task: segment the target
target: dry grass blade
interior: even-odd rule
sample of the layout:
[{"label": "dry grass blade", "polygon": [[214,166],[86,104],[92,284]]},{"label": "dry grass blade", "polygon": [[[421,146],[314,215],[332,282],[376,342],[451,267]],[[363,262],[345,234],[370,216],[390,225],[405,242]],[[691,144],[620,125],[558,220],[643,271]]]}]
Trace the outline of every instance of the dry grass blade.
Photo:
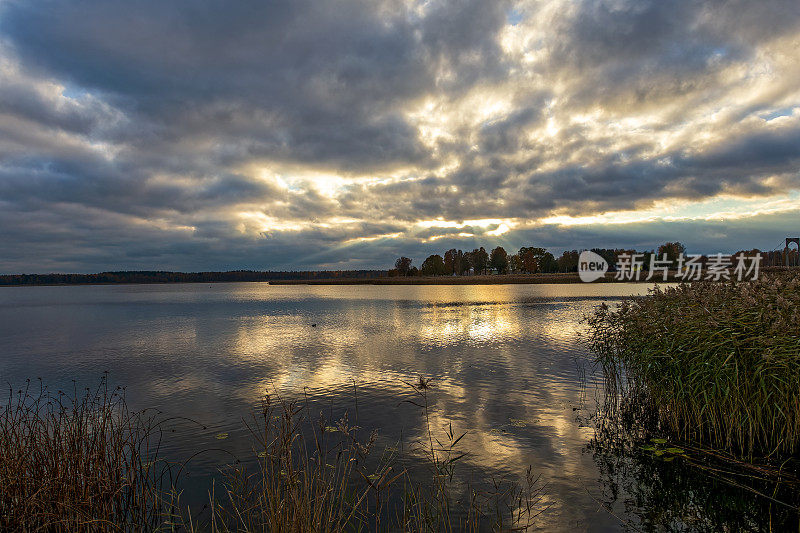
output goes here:
[{"label": "dry grass blade", "polygon": [[465,436],[448,427],[442,440],[435,437],[428,416],[429,379],[416,384],[427,430],[423,460],[431,476],[412,476],[405,468],[395,467],[393,453],[374,458],[376,432],[367,433],[350,424],[346,416],[333,425],[323,419],[311,420],[308,408],[286,400],[273,404],[265,397],[260,413],[247,423],[255,443],[253,461],[237,461],[222,470],[222,481],[213,483],[209,515],[194,517],[178,510],[177,478],[182,470],[158,458],[162,421],[128,409],[122,389],[109,390],[105,378],[97,389],[51,394],[45,388],[10,391],[7,403],[0,407],[0,531],[150,531],[171,530],[206,531],[335,532],[372,530],[431,531],[526,530],[540,513],[541,486],[529,469],[524,485],[505,480],[492,483],[492,491],[471,490],[466,507],[453,500],[450,487],[455,466],[468,455],[457,448]]},{"label": "dry grass blade", "polygon": [[0,411],[0,531],[94,531],[155,529],[169,517],[169,502],[164,501],[171,483],[169,467],[157,461],[158,441],[158,425],[149,417],[128,410],[122,389],[110,390],[104,379],[97,389],[80,392],[50,394],[41,384],[35,392],[28,381],[26,389],[9,392],[7,401]]},{"label": "dry grass blade", "polygon": [[332,426],[323,418],[311,424],[311,416],[294,402],[280,401],[274,404],[265,398],[259,418],[247,425],[257,444],[254,450],[259,458],[256,468],[234,465],[224,471],[224,498],[212,497],[210,527],[213,532],[243,531],[297,532],[302,531],[334,532],[372,530],[423,531],[520,531],[529,529],[542,511],[541,502],[543,487],[529,468],[523,484],[507,480],[494,482],[490,491],[469,490],[470,498],[466,505],[456,505],[449,489],[455,464],[467,454],[456,447],[465,434],[457,435],[450,426],[445,433],[449,442],[443,444],[433,437],[427,415],[427,405],[430,380],[420,379],[419,383],[409,384],[419,393],[420,406],[426,413],[426,441],[422,456],[430,473],[429,477],[411,476],[407,470],[395,467],[391,453],[374,460],[376,433],[364,435],[345,418]]}]

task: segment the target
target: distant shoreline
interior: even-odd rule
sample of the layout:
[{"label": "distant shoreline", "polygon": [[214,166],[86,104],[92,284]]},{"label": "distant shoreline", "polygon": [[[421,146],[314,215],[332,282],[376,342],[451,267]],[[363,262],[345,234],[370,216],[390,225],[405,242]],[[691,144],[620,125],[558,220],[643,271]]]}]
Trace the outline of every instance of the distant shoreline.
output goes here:
[{"label": "distant shoreline", "polygon": [[[426,276],[386,277],[367,279],[352,279],[302,280],[280,280],[270,281],[270,284],[279,285],[428,285],[458,285],[521,284],[555,284],[582,283],[577,273],[544,273],[542,274],[509,274],[487,275],[451,276]],[[598,280],[597,283],[606,282],[614,282],[614,275],[610,274],[604,279]]]},{"label": "distant shoreline", "polygon": [[[583,283],[576,272],[568,273],[508,274],[451,276],[364,277],[360,278],[351,277],[312,279],[247,279],[233,280],[229,279],[213,280],[204,279],[192,280],[152,280],[100,281],[40,282],[30,279],[23,283],[9,283],[0,281],[0,287],[94,285],[147,285],[241,283],[245,282],[256,283],[265,283],[273,285],[494,285],[517,284],[560,284]],[[644,272],[641,280],[615,280],[615,273],[607,273],[604,277],[592,283],[665,283],[659,275],[657,279],[647,280]],[[670,273],[667,282],[682,282]]]},{"label": "distant shoreline", "polygon": [[[460,276],[445,275],[439,276],[391,276],[375,271],[270,272],[262,271],[197,272],[189,273],[158,271],[129,271],[88,274],[0,275],[0,287],[92,285],[144,285],[177,284],[202,284],[254,282],[276,285],[490,285],[513,284],[559,284],[582,283],[577,272],[559,273],[468,275]],[[645,270],[639,280],[616,280],[615,272],[609,272],[593,283],[679,283],[685,280],[677,278],[675,271],[670,271],[667,280],[663,280],[661,272],[648,281]],[[762,267],[761,273],[784,271],[787,267]]]}]

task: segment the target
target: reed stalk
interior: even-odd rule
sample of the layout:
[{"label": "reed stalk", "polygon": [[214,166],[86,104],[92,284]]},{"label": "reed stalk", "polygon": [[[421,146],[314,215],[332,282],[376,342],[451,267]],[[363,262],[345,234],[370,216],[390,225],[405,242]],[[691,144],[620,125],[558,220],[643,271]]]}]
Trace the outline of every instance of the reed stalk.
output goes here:
[{"label": "reed stalk", "polygon": [[428,381],[421,378],[419,384],[411,384],[419,397],[411,402],[423,410],[426,436],[413,446],[411,460],[428,475],[411,475],[392,452],[376,450],[376,432],[366,432],[345,417],[333,424],[321,417],[313,418],[307,405],[265,397],[257,414],[245,422],[252,436],[254,460],[237,460],[222,468],[214,481],[207,512],[193,516],[179,504],[180,471],[159,457],[164,419],[129,410],[122,388],[110,389],[105,378],[96,388],[51,394],[42,384],[35,388],[29,381],[23,390],[10,390],[6,403],[0,406],[0,531],[209,531],[332,532],[385,530],[406,531],[442,531],[525,530],[533,526],[541,510],[542,487],[529,468],[522,485],[515,480],[493,480],[456,497],[452,490],[456,464],[468,454],[460,450],[462,436],[449,427],[441,434],[429,425]]},{"label": "reed stalk", "polygon": [[104,378],[96,389],[52,394],[42,385],[34,388],[29,381],[23,390],[10,390],[7,401],[0,409],[0,531],[78,531],[151,530],[160,527],[169,515],[170,471],[168,466],[157,461],[159,439],[158,424],[150,417],[128,410],[122,389],[110,390]]},{"label": "reed stalk", "polygon": [[413,453],[423,461],[427,476],[414,475],[397,465],[392,454],[383,454],[376,459],[376,432],[365,434],[345,418],[333,425],[321,418],[310,424],[309,412],[295,402],[264,400],[259,417],[248,425],[256,443],[254,451],[260,459],[255,468],[237,464],[224,469],[224,481],[211,497],[210,529],[214,532],[244,531],[296,532],[391,531],[525,531],[533,527],[542,510],[543,487],[529,467],[523,480],[491,480],[487,489],[468,488],[466,500],[457,501],[451,489],[456,464],[468,454],[457,447],[465,433],[457,434],[449,426],[439,440],[429,422],[428,389],[431,381],[420,378],[419,383],[409,384],[416,391],[417,399],[410,402],[422,410],[425,422],[424,438],[414,444]]},{"label": "reed stalk", "polygon": [[624,300],[616,309],[603,305],[587,320],[590,327],[590,345],[606,375],[607,390],[616,407],[629,417],[651,422],[680,440],[695,442],[744,457],[790,455],[800,451],[800,273],[786,272],[767,276],[757,281],[720,283],[700,282],[653,290],[648,296]]}]

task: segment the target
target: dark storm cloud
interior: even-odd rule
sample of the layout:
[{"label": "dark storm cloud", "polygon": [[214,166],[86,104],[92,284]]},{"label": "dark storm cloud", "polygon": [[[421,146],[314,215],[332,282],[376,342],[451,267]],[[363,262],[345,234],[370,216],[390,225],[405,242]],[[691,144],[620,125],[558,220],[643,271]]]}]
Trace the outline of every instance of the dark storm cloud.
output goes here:
[{"label": "dark storm cloud", "polygon": [[100,120],[107,118],[92,109],[75,102],[71,102],[63,109],[54,109],[42,95],[31,91],[27,84],[10,82],[0,88],[0,114],[19,117],[25,120],[70,132],[82,135],[90,133]]},{"label": "dark storm cloud", "polygon": [[677,240],[685,244],[689,253],[713,254],[718,253],[731,253],[752,248],[752,243],[760,243],[762,250],[772,250],[781,244],[781,237],[796,232],[796,219],[800,214],[800,210],[791,210],[782,213],[735,219],[709,220],[662,221],[589,227],[585,226],[572,226],[562,227],[547,225],[520,232],[509,239],[511,248],[527,242],[535,242],[559,252],[565,249],[583,249],[598,247],[598,242],[609,248],[634,248],[640,250],[654,250],[666,240]]},{"label": "dark storm cloud", "polygon": [[479,134],[482,151],[490,153],[514,153],[523,148],[530,148],[524,139],[525,128],[542,119],[542,109],[544,102],[540,101],[534,107],[523,107],[496,121],[489,122],[481,127]]},{"label": "dark storm cloud", "polygon": [[[753,132],[727,138],[724,142],[697,153],[684,149],[663,153],[654,158],[621,158],[616,154],[591,165],[567,165],[555,171],[541,172],[523,171],[510,165],[494,167],[491,163],[483,167],[458,171],[445,178],[436,178],[365,188],[350,193],[363,196],[350,199],[350,206],[368,205],[399,219],[431,219],[441,215],[451,219],[501,218],[521,212],[532,218],[543,216],[556,207],[570,206],[572,215],[583,215],[597,212],[632,209],[643,203],[667,197],[690,199],[708,197],[723,192],[756,195],[776,194],[800,187],[800,123],[795,127]],[[786,172],[782,179],[764,179]],[[488,190],[496,194],[480,194]]]},{"label": "dark storm cloud", "polygon": [[[615,239],[633,242],[670,230],[692,235],[690,228],[711,227],[709,222],[687,221],[686,226],[616,225],[596,230],[538,225],[535,220],[556,214],[578,216],[648,207],[661,200],[699,200],[720,195],[781,195],[800,188],[800,73],[795,47],[800,30],[800,5],[796,1],[726,2],[607,0],[514,2],[477,0],[285,2],[201,0],[190,1],[12,0],[0,4],[0,271],[93,270],[109,268],[339,268],[387,265],[391,255],[505,242],[511,246],[535,241],[557,248],[562,240]],[[504,234],[498,220],[516,220],[520,226]]]},{"label": "dark storm cloud", "polygon": [[[195,137],[212,136],[227,159],[260,156],[338,163],[341,167],[421,159],[425,155],[416,142],[416,134],[392,109],[431,84],[432,75],[424,53],[403,14],[373,2],[322,3],[318,2],[111,2],[86,0],[73,2],[30,2],[13,4],[5,10],[1,26],[26,64],[83,88],[106,95],[108,100],[143,124],[150,135],[130,137],[125,130],[116,135],[146,149]],[[244,140],[244,148],[231,148]]]}]

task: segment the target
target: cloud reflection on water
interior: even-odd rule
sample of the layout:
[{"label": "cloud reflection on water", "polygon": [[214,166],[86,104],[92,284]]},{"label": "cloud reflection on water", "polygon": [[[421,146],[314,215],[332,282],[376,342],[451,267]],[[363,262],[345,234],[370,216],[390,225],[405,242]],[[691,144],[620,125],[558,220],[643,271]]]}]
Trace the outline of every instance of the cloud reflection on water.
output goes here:
[{"label": "cloud reflection on water", "polygon": [[[548,483],[548,522],[566,527],[612,524],[586,493],[585,485],[596,485],[597,467],[581,451],[593,434],[576,419],[583,411],[579,366],[584,352],[578,340],[582,316],[604,297],[646,291],[646,286],[594,285],[528,286],[430,286],[418,287],[276,286],[253,284],[222,284],[210,286],[23,288],[0,293],[0,315],[8,357],[2,363],[3,376],[19,380],[36,374],[66,381],[76,375],[89,381],[108,368],[114,381],[127,385],[131,402],[196,419],[209,428],[204,434],[191,427],[170,437],[167,449],[178,455],[191,448],[220,446],[212,437],[219,431],[232,435],[224,444],[234,453],[247,455],[249,447],[241,421],[266,392],[308,399],[313,409],[354,416],[354,381],[358,391],[359,425],[380,430],[383,444],[410,443],[425,435],[420,409],[403,402],[414,394],[407,384],[420,376],[435,378],[429,397],[432,428],[440,435],[451,422],[456,432],[468,431],[461,444],[471,453],[463,460],[462,476],[483,479],[504,474],[519,475],[530,464]],[[193,461],[192,473],[213,472],[226,457],[207,455]],[[32,325],[45,319],[51,327],[32,336]]]}]

